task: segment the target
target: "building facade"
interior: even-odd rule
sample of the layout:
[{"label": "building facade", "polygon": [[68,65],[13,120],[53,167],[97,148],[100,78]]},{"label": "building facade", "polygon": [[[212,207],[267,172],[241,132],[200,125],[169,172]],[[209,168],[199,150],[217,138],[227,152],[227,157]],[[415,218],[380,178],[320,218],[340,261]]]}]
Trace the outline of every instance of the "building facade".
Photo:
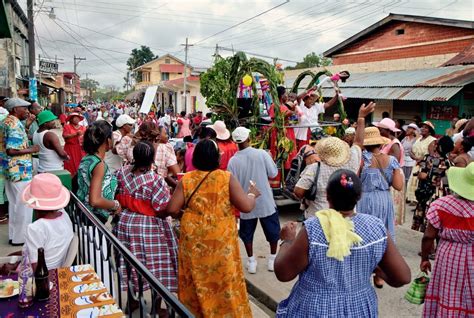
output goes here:
[{"label": "building facade", "polygon": [[158,86],[155,101],[158,110],[163,111],[169,108],[178,113],[182,111],[189,113],[197,111],[201,111],[206,112],[205,99],[200,92],[200,87],[199,78],[200,70],[196,70],[191,66],[188,65],[186,69],[186,101],[184,91],[184,73],[185,63],[181,60],[169,54],[167,54],[140,66],[132,71],[141,73],[142,80],[135,85],[135,90],[139,91],[151,86]]},{"label": "building facade", "polygon": [[0,95],[9,97],[18,96],[24,98],[28,98],[28,76],[29,70],[28,39],[28,21],[26,16],[16,0],[7,0],[2,2],[6,23],[5,27],[9,29],[5,37],[0,39]]},{"label": "building facade", "polygon": [[[358,106],[363,102],[374,101],[378,104],[373,119],[380,120],[383,112],[388,112],[392,118],[412,121],[415,115],[435,122],[437,134],[442,134],[450,125],[451,120],[456,117],[474,117],[474,51],[474,22],[407,15],[391,14],[389,16],[363,30],[325,52],[324,56],[332,59],[334,64],[326,68],[333,73],[344,70],[350,71],[351,76],[347,82],[340,84],[343,95],[348,98],[345,103],[350,119],[356,117]],[[303,70],[285,71],[286,86],[290,87],[296,78]],[[326,86],[323,90],[324,97],[333,97],[334,91]],[[304,88],[309,79],[300,84],[300,88]]]}]

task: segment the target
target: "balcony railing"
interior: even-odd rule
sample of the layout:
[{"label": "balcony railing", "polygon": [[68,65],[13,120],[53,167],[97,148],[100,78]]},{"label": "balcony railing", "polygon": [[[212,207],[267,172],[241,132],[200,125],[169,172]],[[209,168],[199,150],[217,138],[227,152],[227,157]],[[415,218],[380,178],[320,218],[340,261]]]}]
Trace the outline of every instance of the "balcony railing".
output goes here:
[{"label": "balcony railing", "polygon": [[[67,210],[72,219],[74,231],[79,239],[79,247],[76,260],[77,264],[91,264],[121,308],[125,312],[126,299],[133,299],[139,303],[139,317],[149,316],[156,317],[163,301],[169,317],[194,317],[184,305],[165,287],[158,280],[115,236],[80,200],[71,192],[71,200]],[[123,281],[119,269],[121,261],[125,267],[129,278],[133,269],[138,277],[138,286],[134,286],[131,278],[127,282],[127,292],[121,292],[121,282]],[[150,286],[151,297],[146,295],[143,289],[145,281]],[[147,306],[147,301],[152,306]],[[129,312],[128,316],[132,316]]]}]

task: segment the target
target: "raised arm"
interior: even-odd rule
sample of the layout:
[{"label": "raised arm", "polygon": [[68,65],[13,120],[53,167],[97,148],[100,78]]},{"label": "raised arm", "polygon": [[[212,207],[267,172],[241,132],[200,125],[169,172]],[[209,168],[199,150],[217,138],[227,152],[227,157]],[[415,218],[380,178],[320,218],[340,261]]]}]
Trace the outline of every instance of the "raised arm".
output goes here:
[{"label": "raised arm", "polygon": [[339,96],[337,92],[334,97],[329,100],[329,101],[324,103],[324,108],[327,109],[335,105],[338,101]]},{"label": "raised arm", "polygon": [[363,149],[364,136],[365,124],[365,117],[372,113],[375,109],[377,103],[371,102],[367,105],[363,104],[361,105],[358,116],[357,125],[354,142],[354,145],[356,145]]}]

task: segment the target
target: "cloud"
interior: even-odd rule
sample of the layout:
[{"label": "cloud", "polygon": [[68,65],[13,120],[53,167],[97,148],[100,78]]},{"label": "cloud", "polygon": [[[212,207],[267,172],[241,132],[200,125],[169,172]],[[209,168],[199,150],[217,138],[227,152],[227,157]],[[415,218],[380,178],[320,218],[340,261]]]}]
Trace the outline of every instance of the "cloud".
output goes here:
[{"label": "cloud", "polygon": [[[103,85],[111,84],[122,87],[126,69],[126,61],[131,50],[141,44],[149,46],[155,54],[162,55],[169,51],[184,60],[182,44],[188,36],[190,43],[194,43],[281,3],[284,0],[231,0],[227,1],[207,0],[169,0],[157,1],[135,0],[52,0],[44,3],[42,12],[53,7],[58,19],[52,22],[45,13],[38,14],[35,23],[39,41],[37,48],[38,54],[61,58],[60,71],[71,71],[73,67],[73,56],[87,57],[78,67],[78,72],[83,76],[87,73]],[[189,60],[193,65],[210,66],[216,43],[220,45],[276,57],[298,61],[310,52],[320,53],[324,51],[386,16],[390,12],[421,15],[427,15],[470,20],[474,19],[473,3],[469,0],[448,1],[430,0],[397,1],[393,0],[339,0],[331,2],[320,0],[292,0],[286,4],[251,21],[209,39],[190,49]]]}]

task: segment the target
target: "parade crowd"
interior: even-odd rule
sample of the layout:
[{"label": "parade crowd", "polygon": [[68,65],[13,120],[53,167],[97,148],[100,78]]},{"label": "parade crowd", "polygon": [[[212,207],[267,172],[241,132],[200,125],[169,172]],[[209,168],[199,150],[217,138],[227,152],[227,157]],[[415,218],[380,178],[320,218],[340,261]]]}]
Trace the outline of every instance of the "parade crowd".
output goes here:
[{"label": "parade crowd", "polygon": [[[65,169],[72,178],[71,190],[99,220],[111,227],[113,234],[197,317],[252,317],[243,270],[255,275],[259,271],[253,249],[254,234],[259,221],[268,243],[267,270],[275,273],[275,279],[285,282],[298,278],[289,296],[278,305],[277,317],[375,317],[379,314],[375,288],[398,287],[411,283],[412,273],[396,246],[396,227],[410,221],[412,229],[424,232],[423,242],[412,242],[420,246],[420,271],[429,272],[431,279],[426,293],[423,317],[468,317],[474,315],[474,119],[456,119],[443,136],[435,135],[435,125],[418,117],[409,122],[391,119],[389,113],[379,122],[367,121],[377,106],[373,103],[361,105],[356,119],[342,121],[338,113],[333,119],[346,127],[341,136],[319,136],[315,141],[312,127],[286,128],[286,134],[295,144],[284,162],[276,162],[276,133],[271,137],[268,150],[253,148],[253,131],[243,126],[230,130],[217,114],[185,113],[175,114],[172,109],[140,113],[136,104],[124,102],[79,105],[58,113],[33,101],[2,97],[0,104],[0,222],[8,224],[10,245],[21,245],[33,264],[37,261],[37,249],[43,246],[48,269],[60,267],[73,236],[72,223],[64,209],[71,196],[61,183]],[[317,125],[319,116],[337,103],[338,95],[324,103],[313,89],[299,95],[288,96],[284,88],[279,86],[280,112],[287,124],[293,118],[300,126]],[[301,201],[302,227],[296,221],[280,226],[278,211],[269,181],[277,177],[282,167],[292,196]],[[124,291],[129,280],[138,287],[138,277],[133,270],[129,278],[123,263],[120,269]],[[242,267],[238,238],[244,243],[247,259]],[[130,313],[140,305],[130,298],[126,309]],[[273,121],[276,110],[273,105],[268,114]]]}]

